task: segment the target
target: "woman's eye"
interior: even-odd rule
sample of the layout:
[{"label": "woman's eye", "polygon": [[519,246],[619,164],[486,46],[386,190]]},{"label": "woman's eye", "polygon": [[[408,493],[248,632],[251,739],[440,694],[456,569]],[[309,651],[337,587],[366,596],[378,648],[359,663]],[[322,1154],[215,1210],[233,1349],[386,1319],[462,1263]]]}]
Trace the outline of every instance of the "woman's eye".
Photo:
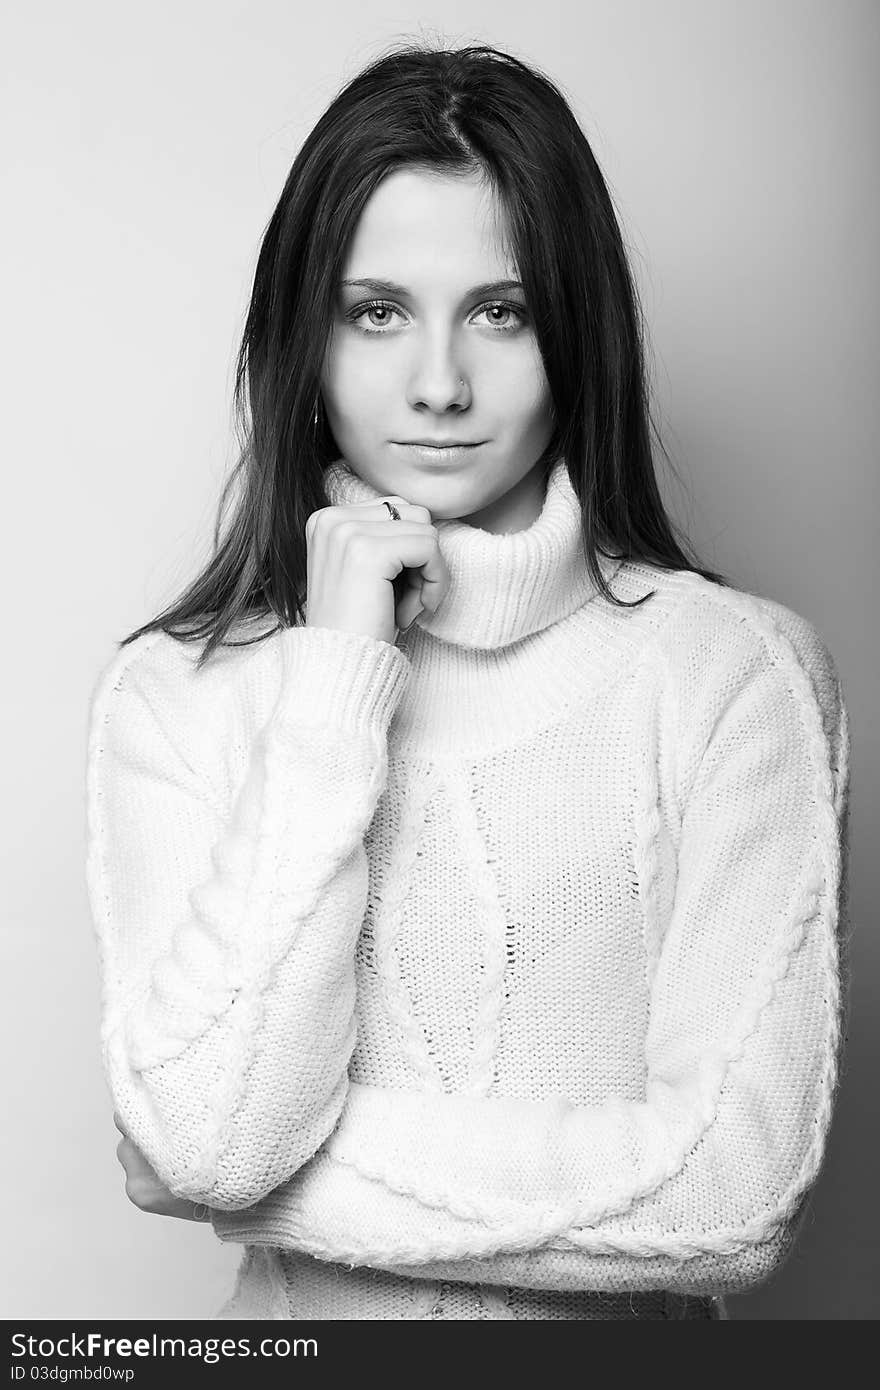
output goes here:
[{"label": "woman's eye", "polygon": [[368,321],[374,325],[373,330],[367,329],[363,331],[375,331],[378,327],[379,331],[390,322],[392,314],[397,311],[390,305],[382,302],[376,301],[364,305],[349,315],[350,322],[358,323],[366,315],[377,315],[379,320],[372,318]]},{"label": "woman's eye", "polygon": [[491,325],[503,331],[509,331],[520,326],[525,321],[525,311],[518,306],[506,303],[495,303],[484,307],[478,313],[486,313],[490,315],[515,316],[512,325],[506,318],[500,323],[497,317],[490,317]]},{"label": "woman's eye", "polygon": [[[376,334],[381,332],[392,322],[393,316],[400,313],[393,305],[380,301],[372,301],[352,311],[347,317],[350,322],[358,325],[363,332]],[[484,305],[476,314],[489,314],[489,324],[501,332],[513,332],[522,325],[526,317],[525,308],[512,304],[500,302]],[[371,326],[362,325],[362,319]],[[512,315],[514,322],[509,322]]]}]

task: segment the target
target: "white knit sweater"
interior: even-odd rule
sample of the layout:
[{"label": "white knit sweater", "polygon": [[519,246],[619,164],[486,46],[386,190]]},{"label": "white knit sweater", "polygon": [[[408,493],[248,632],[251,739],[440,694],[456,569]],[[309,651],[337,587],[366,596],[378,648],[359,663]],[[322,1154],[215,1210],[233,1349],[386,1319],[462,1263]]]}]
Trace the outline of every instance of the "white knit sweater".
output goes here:
[{"label": "white knit sweater", "polygon": [[[152,632],[119,651],[101,673],[92,697],[88,759],[88,882],[102,971],[102,1052],[113,1102],[127,1130],[171,1191],[208,1205],[216,1234],[245,1247],[235,1295],[218,1317],[714,1317],[711,1295],[751,1288],[781,1264],[822,1160],[833,1104],[841,1035],[841,946],[846,934],[848,720],[833,659],[813,625],[783,605],[641,563],[602,561],[619,597],[655,592],[640,608],[618,609],[595,593],[580,548],[580,509],[563,464],[555,465],[540,517],[525,531],[497,536],[454,520],[437,528],[453,582],[436,616],[424,616],[395,644],[326,628],[285,628],[262,643],[223,650],[197,675],[195,647]],[[331,502],[378,495],[339,460],[327,474]]]}]

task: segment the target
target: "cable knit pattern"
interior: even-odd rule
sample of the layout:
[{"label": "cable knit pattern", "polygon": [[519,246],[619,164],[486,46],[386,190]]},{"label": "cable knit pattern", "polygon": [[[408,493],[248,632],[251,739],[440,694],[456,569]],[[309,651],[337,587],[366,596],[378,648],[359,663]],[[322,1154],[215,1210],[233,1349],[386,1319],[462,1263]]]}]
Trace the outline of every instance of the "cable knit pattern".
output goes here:
[{"label": "cable knit pattern", "polygon": [[[437,525],[452,584],[436,615],[423,614],[395,644],[320,627],[283,629],[256,646],[224,649],[198,674],[193,648],[152,633],[123,648],[101,673],[92,698],[88,754],[88,882],[102,970],[102,1054],[113,1101],[128,1132],[172,1191],[208,1205],[216,1234],[246,1247],[225,1317],[683,1318],[724,1316],[722,1294],[751,1288],[776,1270],[791,1248],[825,1152],[840,1059],[847,909],[849,726],[838,673],[814,625],[781,604],[646,564],[601,558],[604,574],[622,599],[652,595],[639,608],[616,609],[594,590],[581,549],[579,506],[563,463],[555,465],[540,516],[526,531],[496,536],[455,520]],[[327,471],[328,500],[345,504],[378,495],[340,460]]]}]

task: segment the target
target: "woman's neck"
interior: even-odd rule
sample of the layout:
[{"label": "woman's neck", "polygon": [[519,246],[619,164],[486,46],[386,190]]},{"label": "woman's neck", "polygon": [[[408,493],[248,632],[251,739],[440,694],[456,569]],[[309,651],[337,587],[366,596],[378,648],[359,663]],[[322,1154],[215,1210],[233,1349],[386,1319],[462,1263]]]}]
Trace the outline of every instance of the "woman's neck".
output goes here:
[{"label": "woman's neck", "polygon": [[460,518],[464,523],[495,535],[510,534],[527,529],[536,521],[543,509],[546,493],[548,470],[545,464],[536,464],[511,488],[499,498],[476,511]]}]

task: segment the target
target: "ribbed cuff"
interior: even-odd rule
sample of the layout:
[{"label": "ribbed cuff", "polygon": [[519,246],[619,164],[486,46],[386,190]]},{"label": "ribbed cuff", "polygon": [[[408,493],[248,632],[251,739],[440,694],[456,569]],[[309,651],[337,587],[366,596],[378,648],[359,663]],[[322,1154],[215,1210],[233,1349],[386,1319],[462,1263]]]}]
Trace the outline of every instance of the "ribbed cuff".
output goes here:
[{"label": "ribbed cuff", "polygon": [[344,726],[351,729],[378,732],[386,731],[408,682],[411,669],[409,659],[401,649],[378,638],[332,628],[296,626],[284,630],[280,637],[284,655],[284,684],[276,709],[276,717],[288,715],[298,722],[316,726]]}]

